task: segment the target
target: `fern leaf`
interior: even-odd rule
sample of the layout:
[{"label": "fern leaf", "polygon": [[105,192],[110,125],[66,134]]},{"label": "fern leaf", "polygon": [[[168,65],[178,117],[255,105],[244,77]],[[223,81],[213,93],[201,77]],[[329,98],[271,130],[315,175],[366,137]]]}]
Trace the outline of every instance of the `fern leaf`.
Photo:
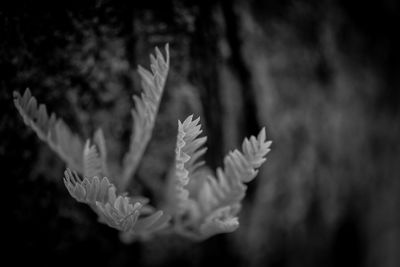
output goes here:
[{"label": "fern leaf", "polygon": [[97,151],[97,149],[95,145],[90,146],[90,142],[88,139],[87,141],[84,148],[83,155],[83,173],[84,177],[96,177],[94,176],[101,177],[102,175],[102,162]]},{"label": "fern leaf", "polygon": [[[149,234],[160,229],[168,224],[170,217],[161,211],[154,211],[149,215],[145,208],[146,200],[142,198],[133,198],[123,195],[116,194],[116,187],[109,181],[107,177],[100,179],[97,176],[93,177],[86,177],[82,179],[74,172],[68,169],[64,173],[64,184],[71,195],[79,202],[87,204],[99,215],[99,221],[104,223],[115,229],[125,232],[129,232],[139,234],[142,232]],[[138,217],[145,214],[145,217]]]},{"label": "fern leaf", "polygon": [[166,56],[164,57],[158,48],[155,49],[156,56],[151,55],[151,71],[147,70],[140,66],[137,68],[141,79],[141,84],[143,91],[140,97],[136,96],[132,96],[135,103],[135,109],[132,110],[133,124],[129,150],[123,160],[123,169],[121,187],[124,189],[135,172],[146,148],[151,136],[160,102],[163,92],[169,69],[169,47],[167,43],[165,47]]},{"label": "fern leaf", "polygon": [[224,158],[224,169],[218,168],[217,171],[217,178],[213,177],[208,177],[199,192],[199,204],[204,212],[208,213],[213,210],[229,205],[237,203],[244,197],[246,189],[245,183],[250,182],[257,175],[258,171],[257,169],[265,162],[267,154],[270,150],[271,141],[266,141],[265,127],[260,132],[257,137],[251,136],[248,140],[246,137],[242,145],[243,153],[237,150],[231,152]]},{"label": "fern leaf", "polygon": [[83,143],[77,135],[72,133],[68,126],[60,119],[57,119],[54,113],[49,116],[45,104],[38,104],[36,98],[32,96],[30,90],[27,88],[22,97],[18,92],[14,92],[14,103],[16,107],[23,119],[25,124],[32,128],[40,139],[48,144],[52,150],[56,152],[62,160],[63,159],[69,167],[79,172],[83,172],[82,159]]},{"label": "fern leaf", "polygon": [[102,129],[98,129],[95,133],[93,139],[93,143],[95,144],[98,149],[100,159],[101,163],[101,169],[103,173],[105,176],[109,175],[108,167],[107,162],[107,152],[105,140],[104,135]]},{"label": "fern leaf", "polygon": [[64,174],[64,183],[70,194],[79,202],[87,204],[93,208],[97,213],[100,216],[99,221],[103,222],[114,228],[123,231],[128,231],[133,228],[139,215],[139,211],[142,206],[143,205],[139,202],[132,204],[128,197],[116,194],[116,189],[114,185],[109,182],[108,178],[105,177],[100,180],[98,177],[80,179],[76,173],[72,173],[71,170],[67,169]]},{"label": "fern leaf", "polygon": [[172,189],[169,194],[175,207],[173,211],[180,233],[191,238],[202,240],[214,234],[234,231],[239,225],[237,214],[241,207],[240,203],[246,192],[246,183],[252,180],[258,174],[258,169],[265,161],[265,157],[270,150],[271,141],[266,141],[265,129],[261,130],[257,137],[252,136],[248,139],[246,138],[242,144],[243,152],[236,150],[229,152],[225,158],[223,168],[217,168],[216,177],[209,172],[203,171],[198,171],[199,161],[205,152],[204,145],[207,137],[199,137],[202,131],[199,119],[193,120],[193,116],[189,116],[183,123],[178,120],[178,134],[176,147],[175,174],[172,179]]},{"label": "fern leaf", "polygon": [[[266,161],[265,157],[270,151],[270,147],[273,141],[266,141],[266,132],[264,127],[260,132],[257,137],[251,136],[248,140],[246,137],[242,145],[242,149],[245,157],[247,161],[251,164],[253,168],[258,168]],[[243,182],[247,182],[253,178],[253,176],[249,176]]]},{"label": "fern leaf", "polygon": [[116,189],[114,185],[109,181],[107,177],[100,179],[96,176],[97,177],[86,177],[82,179],[78,176],[76,172],[72,172],[69,168],[64,173],[64,183],[70,194],[79,202],[90,204],[95,204],[96,202],[100,202],[104,203],[110,201],[114,201],[116,197]]},{"label": "fern leaf", "polygon": [[172,179],[172,192],[168,192],[172,199],[173,211],[176,215],[182,215],[191,204],[189,198],[189,190],[185,187],[189,184],[190,176],[195,173],[197,169],[203,162],[197,160],[206,152],[206,148],[202,148],[208,138],[199,136],[202,132],[200,123],[199,125],[200,117],[194,120],[193,119],[193,114],[184,120],[184,122],[178,121],[178,131],[176,147],[175,151],[176,155],[175,160],[175,174]]},{"label": "fern leaf", "polygon": [[198,190],[192,194],[196,196],[195,202],[196,204],[196,212],[201,213],[198,217],[197,225],[195,233],[200,239],[204,239],[214,234],[230,232],[235,230],[239,225],[237,214],[241,207],[240,203],[245,195],[246,189],[245,183],[249,182],[257,175],[259,167],[265,162],[267,154],[270,150],[271,141],[266,141],[265,129],[262,129],[257,137],[252,136],[248,139],[246,138],[242,145],[243,152],[236,150],[229,152],[224,161],[224,168],[218,168],[216,172],[216,177],[209,175],[200,181],[194,190]]}]

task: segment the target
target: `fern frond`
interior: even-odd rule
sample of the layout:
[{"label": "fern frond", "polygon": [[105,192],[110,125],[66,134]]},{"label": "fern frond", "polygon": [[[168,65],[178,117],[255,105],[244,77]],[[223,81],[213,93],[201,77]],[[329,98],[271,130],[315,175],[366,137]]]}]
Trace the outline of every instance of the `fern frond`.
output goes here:
[{"label": "fern frond", "polygon": [[190,176],[194,174],[198,167],[205,163],[197,160],[207,151],[203,146],[208,138],[199,136],[202,132],[200,123],[199,125],[200,117],[194,120],[193,121],[193,115],[187,117],[184,122],[178,121],[178,132],[175,153],[175,174],[172,178],[172,187],[169,194],[172,199],[170,204],[174,206],[173,211],[176,215],[182,215],[191,204],[189,198],[189,192],[186,187],[190,181]]},{"label": "fern frond", "polygon": [[260,132],[257,137],[251,136],[248,140],[246,137],[242,145],[243,153],[237,150],[232,151],[224,158],[224,169],[218,168],[216,173],[218,177],[208,177],[199,192],[199,204],[203,212],[209,213],[211,211],[225,206],[237,203],[245,196],[246,186],[244,183],[250,182],[258,173],[258,169],[266,159],[265,157],[270,150],[271,141],[266,141],[265,127]]},{"label": "fern frond", "polygon": [[242,145],[243,151],[235,150],[228,153],[224,160],[224,167],[216,169],[216,178],[206,169],[201,171],[197,168],[204,163],[198,159],[203,156],[206,150],[204,147],[207,137],[199,137],[202,132],[199,118],[193,121],[193,116],[189,116],[183,123],[178,120],[178,131],[176,147],[175,174],[171,179],[170,184],[169,198],[179,233],[192,239],[202,240],[214,234],[234,231],[239,225],[237,214],[241,207],[241,201],[245,195],[247,182],[251,181],[258,174],[258,168],[266,161],[265,157],[270,150],[271,141],[266,141],[265,129],[261,130],[257,137],[252,136],[244,140]]},{"label": "fern frond", "polygon": [[57,119],[53,112],[49,117],[45,104],[38,104],[36,98],[32,96],[30,90],[27,88],[22,97],[19,92],[14,92],[14,104],[22,117],[26,125],[32,128],[40,139],[48,144],[52,150],[56,152],[62,160],[63,159],[69,167],[79,172],[83,172],[82,159],[83,143],[77,135],[72,133],[68,126],[61,119]]},{"label": "fern frond", "polygon": [[[141,196],[131,197],[124,193],[137,168],[151,137],[169,70],[169,48],[167,43],[165,47],[165,57],[157,47],[154,55],[150,55],[150,71],[138,65],[138,71],[143,91],[140,96],[132,96],[135,106],[131,112],[133,123],[129,148],[123,159],[119,180],[108,180],[107,151],[103,133],[100,129],[96,131],[92,139],[84,144],[78,136],[72,133],[66,124],[52,113],[49,117],[45,104],[39,104],[28,88],[22,96],[14,91],[14,103],[25,123],[62,158],[73,171],[68,168],[64,173],[64,183],[70,195],[79,202],[86,204],[96,212],[99,222],[121,231],[121,239],[127,243],[137,239],[147,239],[157,232],[167,233],[171,231],[195,240],[202,240],[216,234],[231,232],[237,229],[239,225],[238,213],[247,188],[246,184],[254,179],[270,150],[271,142],[266,140],[265,128],[256,136],[245,138],[242,144],[242,151],[235,149],[225,156],[222,167],[217,168],[215,175],[208,167],[201,167],[205,163],[200,159],[208,149],[204,146],[208,137],[200,137],[202,132],[200,118],[193,119],[193,115],[187,117],[183,122],[178,121],[178,131],[175,152],[175,165],[171,169],[167,189],[167,204],[163,212],[149,205],[149,200]],[[84,175],[79,176],[77,172]]]},{"label": "fern frond", "polygon": [[151,65],[151,71],[147,70],[139,65],[138,70],[141,80],[141,84],[143,91],[140,97],[132,96],[136,107],[132,110],[133,124],[129,150],[123,159],[122,178],[121,185],[122,189],[126,188],[131,178],[134,174],[150,139],[154,125],[160,102],[163,92],[169,69],[169,47],[167,43],[165,47],[165,58],[157,47],[155,51],[156,56],[150,55]]},{"label": "fern frond", "polygon": [[98,149],[100,159],[101,163],[101,169],[103,173],[105,176],[109,175],[109,172],[107,162],[107,152],[105,140],[103,132],[101,128],[100,128],[96,130],[96,131],[93,138],[93,142],[96,146]]},{"label": "fern frond", "polygon": [[88,139],[87,141],[84,148],[83,155],[83,173],[84,177],[101,177],[103,173],[102,168],[102,162],[98,153],[95,145],[90,145],[90,141]]},{"label": "fern frond", "polygon": [[244,140],[242,146],[243,152],[236,150],[229,152],[224,160],[224,168],[217,168],[216,177],[209,175],[200,180],[193,188],[193,193],[195,205],[191,207],[195,211],[190,214],[200,214],[193,220],[195,225],[191,226],[194,230],[193,234],[201,240],[215,234],[234,231],[239,225],[237,214],[240,210],[241,206],[241,200],[244,198],[246,190],[246,183],[252,180],[257,175],[259,167],[265,162],[267,154],[270,150],[271,141],[266,141],[265,129],[262,129],[257,137],[252,136],[248,139]]},{"label": "fern frond", "polygon": [[109,181],[107,177],[100,179],[97,176],[93,177],[86,177],[82,179],[74,172],[68,169],[64,173],[64,184],[71,195],[79,202],[87,204],[98,214],[100,222],[104,223],[115,229],[137,235],[144,233],[149,234],[159,230],[168,225],[170,217],[161,211],[152,211],[150,215],[148,213],[149,206],[145,206],[147,201],[142,198],[133,198],[123,195],[118,195],[116,187]]},{"label": "fern frond", "polygon": [[116,196],[116,189],[114,185],[109,181],[107,177],[104,177],[101,179],[97,177],[90,177],[80,178],[76,172],[72,172],[69,168],[64,173],[64,183],[71,196],[75,198],[79,202],[90,204],[96,204],[96,202],[100,202],[104,203],[115,200]]},{"label": "fern frond", "polygon": [[[247,162],[249,162],[254,169],[259,168],[266,160],[265,156],[271,151],[270,147],[273,141],[266,141],[266,132],[264,126],[260,132],[257,137],[251,136],[248,140],[246,137],[242,145],[242,149]],[[248,182],[255,177],[258,173],[251,173],[253,174],[243,179],[244,182]]]},{"label": "fern frond", "polygon": [[194,120],[193,119],[193,115],[191,115],[182,123],[178,120],[178,135],[177,148],[182,154],[190,156],[189,160],[185,163],[185,167],[189,173],[194,173],[198,168],[204,164],[204,161],[198,161],[205,153],[207,149],[206,147],[203,147],[207,140],[207,137],[198,137],[202,133],[200,121],[200,117]]}]

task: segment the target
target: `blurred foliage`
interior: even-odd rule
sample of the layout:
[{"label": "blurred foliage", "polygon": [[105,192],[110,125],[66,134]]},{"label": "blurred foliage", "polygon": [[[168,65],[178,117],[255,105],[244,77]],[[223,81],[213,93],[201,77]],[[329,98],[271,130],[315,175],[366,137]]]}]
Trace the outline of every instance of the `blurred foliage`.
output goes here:
[{"label": "blurred foliage", "polygon": [[[88,1],[84,3],[56,2],[40,5],[35,1],[13,1],[13,5],[2,3],[0,9],[0,65],[3,77],[0,82],[1,136],[0,150],[11,211],[9,249],[24,255],[13,262],[27,260],[45,265],[95,264],[109,266],[225,265],[238,266],[399,266],[400,232],[400,188],[398,163],[400,159],[399,68],[399,40],[395,25],[399,24],[399,4],[395,1],[267,1],[150,1]],[[127,246],[120,243],[116,232],[96,222],[96,216],[85,207],[77,205],[68,195],[62,183],[63,164],[21,121],[12,103],[12,91],[29,87],[37,98],[64,119],[79,134],[88,138],[99,126],[104,129],[111,157],[120,158],[129,143],[131,95],[139,93],[138,77],[134,70],[137,64],[146,65],[148,52],[155,46],[168,42],[171,47],[171,72],[152,139],[131,190],[141,192],[143,183],[158,192],[173,158],[177,121],[192,113],[202,116],[205,132],[209,137],[207,159],[212,167],[221,165],[222,156],[240,143],[244,136],[256,133],[261,126],[267,126],[267,134],[274,142],[271,153],[258,178],[251,184],[241,216],[241,226],[237,233],[217,236],[202,243],[193,243],[175,236],[163,237],[147,243],[137,243]],[[163,195],[149,195],[156,204]]]}]

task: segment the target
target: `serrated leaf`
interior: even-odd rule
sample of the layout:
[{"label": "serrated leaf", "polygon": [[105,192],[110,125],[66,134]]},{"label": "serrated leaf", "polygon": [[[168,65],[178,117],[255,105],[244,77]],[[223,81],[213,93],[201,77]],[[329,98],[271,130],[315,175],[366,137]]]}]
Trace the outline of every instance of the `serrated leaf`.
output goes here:
[{"label": "serrated leaf", "polygon": [[14,92],[14,103],[24,121],[24,123],[33,129],[40,139],[47,143],[52,150],[57,153],[60,158],[66,162],[68,166],[81,173],[83,172],[82,159],[83,143],[77,135],[73,134],[69,128],[61,120],[57,119],[54,114],[48,115],[47,110],[44,104],[38,104],[36,98],[32,96],[30,90],[26,89],[22,97],[18,92]]},{"label": "serrated leaf", "polygon": [[[132,116],[134,121],[130,141],[129,151],[126,154],[123,160],[122,175],[120,183],[119,182],[121,189],[125,189],[136,170],[146,148],[151,136],[155,121],[155,117],[157,113],[167,77],[169,68],[169,48],[166,44],[165,49],[166,56],[164,57],[160,51],[156,47],[156,58],[152,55],[150,56],[151,62],[151,72],[140,66],[138,68],[138,72],[142,82],[143,92],[141,97],[133,96],[135,104],[135,108],[132,112]],[[159,65],[158,62],[164,63]]]}]

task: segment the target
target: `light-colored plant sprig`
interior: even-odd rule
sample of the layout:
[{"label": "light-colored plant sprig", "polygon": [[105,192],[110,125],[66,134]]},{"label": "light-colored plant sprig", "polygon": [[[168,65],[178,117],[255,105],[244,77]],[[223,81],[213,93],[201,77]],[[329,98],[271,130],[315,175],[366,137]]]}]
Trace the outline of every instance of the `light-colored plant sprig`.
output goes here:
[{"label": "light-colored plant sprig", "polygon": [[178,121],[178,133],[176,149],[176,168],[175,175],[171,176],[168,198],[174,212],[173,216],[177,225],[175,226],[181,234],[197,239],[202,240],[219,233],[231,232],[237,229],[239,225],[237,214],[240,210],[242,200],[246,191],[246,183],[255,178],[261,165],[265,162],[266,156],[270,150],[271,141],[266,141],[265,127],[260,132],[257,137],[253,136],[243,141],[242,152],[235,150],[229,153],[224,160],[224,168],[216,169],[216,177],[207,173],[202,174],[200,167],[205,163],[198,160],[207,151],[204,146],[207,137],[198,137],[202,132],[199,118],[193,120],[192,114],[182,123]]},{"label": "light-colored plant sprig", "polygon": [[165,47],[166,54],[165,58],[157,47],[155,50],[156,56],[150,54],[151,68],[151,72],[147,70],[139,65],[138,72],[141,78],[141,83],[143,90],[141,97],[134,95],[133,99],[135,103],[135,108],[131,111],[133,122],[129,151],[125,156],[123,160],[123,168],[121,182],[119,183],[122,190],[126,189],[139,164],[144,152],[151,137],[160,102],[164,89],[169,69],[169,47],[167,43]]},{"label": "light-colored plant sprig", "polygon": [[216,175],[203,171],[205,162],[200,160],[207,150],[205,146],[207,137],[200,137],[202,132],[199,118],[193,120],[193,115],[186,118],[183,122],[179,121],[175,153],[176,157],[172,173],[167,181],[166,192],[166,202],[162,205],[165,211],[156,209],[149,204],[149,200],[141,196],[129,196],[126,192],[140,162],[150,139],[169,70],[169,46],[165,45],[165,57],[157,47],[154,55],[150,55],[151,71],[138,67],[143,92],[140,97],[133,96],[135,107],[132,111],[133,123],[129,149],[123,160],[121,174],[111,178],[108,170],[106,145],[103,133],[100,129],[95,132],[92,143],[89,139],[84,143],[78,135],[74,134],[64,122],[53,114],[49,116],[45,104],[38,105],[36,98],[32,96],[28,88],[22,96],[18,92],[14,92],[14,103],[25,123],[35,131],[39,138],[48,144],[66,163],[68,168],[64,173],[64,183],[71,196],[79,202],[85,203],[95,211],[100,222],[120,231],[122,240],[128,242],[139,239],[145,240],[157,233],[176,233],[195,240],[203,240],[215,234],[231,232],[237,229],[239,225],[238,213],[241,207],[241,202],[246,192],[246,184],[255,178],[270,149],[271,141],[266,141],[265,128],[261,130],[257,137],[253,136],[243,141],[242,151],[236,150],[230,152],[224,159],[224,167],[216,169]]}]

